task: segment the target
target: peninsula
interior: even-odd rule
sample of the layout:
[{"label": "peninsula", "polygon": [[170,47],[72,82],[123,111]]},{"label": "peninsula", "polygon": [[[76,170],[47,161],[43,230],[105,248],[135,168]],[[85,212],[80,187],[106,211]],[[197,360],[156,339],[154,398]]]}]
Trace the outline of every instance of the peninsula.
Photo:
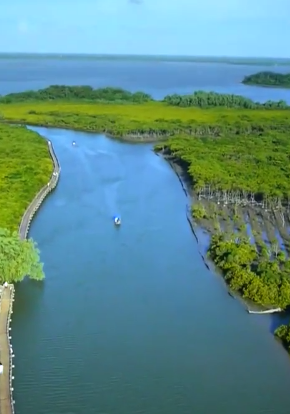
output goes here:
[{"label": "peninsula", "polygon": [[[7,95],[0,98],[0,108],[1,122],[7,124],[15,123],[64,128],[109,134],[120,139],[128,139],[137,142],[151,141],[156,143],[155,150],[184,172],[195,195],[195,200],[190,213],[196,224],[206,229],[212,236],[208,254],[222,271],[231,291],[236,291],[250,303],[268,309],[272,307],[284,309],[290,305],[290,238],[288,229],[290,225],[290,145],[288,137],[290,126],[290,108],[285,101],[257,103],[240,96],[202,92],[196,92],[191,95],[171,95],[158,102],[144,92],[132,93],[119,88],[94,89],[88,86],[52,86],[42,90]],[[19,137],[20,146],[24,140]]]},{"label": "peninsula", "polygon": [[269,71],[265,71],[263,72],[259,72],[255,74],[247,76],[243,79],[242,83],[246,85],[261,86],[275,87],[284,88],[290,88],[290,73],[283,74]]}]

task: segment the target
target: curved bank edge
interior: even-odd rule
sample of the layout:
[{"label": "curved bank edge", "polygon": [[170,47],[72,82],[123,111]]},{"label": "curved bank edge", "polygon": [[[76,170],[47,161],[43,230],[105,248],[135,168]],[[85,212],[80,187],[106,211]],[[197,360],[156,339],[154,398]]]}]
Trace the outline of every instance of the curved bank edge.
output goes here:
[{"label": "curved bank edge", "polygon": [[[47,141],[48,145],[49,152],[53,162],[54,170],[50,180],[48,184],[41,189],[30,204],[26,210],[22,218],[19,228],[19,235],[22,240],[26,239],[28,235],[30,225],[35,214],[38,210],[43,202],[50,192],[56,188],[59,179],[59,175],[61,170],[59,163],[54,151],[51,141]],[[6,329],[8,350],[9,355],[7,363],[9,364],[9,376],[7,379],[8,383],[5,387],[9,387],[10,393],[10,407],[3,411],[1,409],[1,414],[15,414],[13,395],[13,391],[12,382],[13,378],[12,371],[14,367],[13,362],[14,355],[11,344],[11,330],[10,325],[11,319],[11,315],[13,312],[13,308],[14,294],[15,292],[13,283],[6,288],[7,289],[9,288],[10,293],[9,304],[9,309],[7,315]]]},{"label": "curved bank edge", "polygon": [[54,170],[50,180],[48,184],[43,187],[35,197],[28,207],[23,216],[19,228],[19,235],[22,240],[26,239],[29,231],[30,225],[35,214],[37,212],[44,200],[51,191],[54,190],[57,185],[59,179],[59,175],[61,170],[59,163],[54,151],[51,141],[48,141],[48,149],[54,165]]}]

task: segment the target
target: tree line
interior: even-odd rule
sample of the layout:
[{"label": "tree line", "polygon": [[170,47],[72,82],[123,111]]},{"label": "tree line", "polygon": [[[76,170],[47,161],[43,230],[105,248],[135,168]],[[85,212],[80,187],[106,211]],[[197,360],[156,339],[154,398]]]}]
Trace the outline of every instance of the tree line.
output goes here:
[{"label": "tree line", "polygon": [[227,192],[232,193],[247,202],[252,192],[255,196],[256,201],[274,200],[287,201],[290,197],[290,143],[286,134],[273,132],[263,135],[255,134],[221,137],[217,139],[212,137],[199,137],[175,136],[155,146],[156,151],[162,150],[178,162],[182,162],[191,177],[195,191],[200,194],[207,185],[218,198],[219,193]]},{"label": "tree line", "polygon": [[[142,104],[155,101],[152,96],[141,91],[133,93],[120,88],[108,87],[95,89],[90,86],[79,86],[51,85],[49,87],[35,91],[31,90],[17,93],[11,93],[0,97],[0,103],[7,104],[22,102],[53,101],[87,101],[91,102],[124,103],[129,103]],[[213,108],[217,107],[232,108],[255,109],[290,109],[285,101],[281,100],[276,102],[272,101],[268,101],[264,103],[255,102],[242,96],[230,94],[221,94],[213,92],[195,91],[194,93],[185,95],[174,94],[165,96],[161,101],[171,106],[186,107]]]},{"label": "tree line", "polygon": [[250,85],[264,86],[283,87],[289,88],[290,86],[290,73],[283,74],[269,71],[263,71],[245,77],[242,82],[243,84]]},{"label": "tree line", "polygon": [[290,127],[290,111],[278,110],[269,111],[219,107],[206,110],[199,108],[176,108],[161,102],[149,102],[142,104],[97,103],[87,102],[78,102],[41,101],[37,102],[24,102],[12,103],[8,105],[0,104],[0,120],[8,122],[15,122],[54,127],[62,127],[86,131],[105,133],[118,137],[127,137],[142,141],[147,138],[151,140],[156,140],[177,135],[204,137],[243,136],[259,135],[274,131],[286,134]]},{"label": "tree line", "polygon": [[61,100],[68,101],[85,101],[108,102],[119,102],[142,103],[152,101],[152,97],[150,95],[143,92],[138,92],[132,93],[121,88],[106,87],[104,88],[95,89],[90,86],[77,86],[55,85],[48,86],[49,87],[35,91],[33,90],[16,93],[11,93],[0,97],[0,103],[7,104],[21,102],[44,101],[57,101]]},{"label": "tree line", "polygon": [[285,109],[285,110],[290,108],[287,104],[286,101],[282,100],[276,102],[270,100],[264,103],[255,102],[248,98],[242,96],[230,94],[221,94],[213,92],[196,91],[192,94],[186,95],[177,95],[179,94],[168,95],[164,98],[164,102],[165,102],[169,105],[183,107],[196,107],[205,108],[222,107],[231,108],[256,109],[263,109],[267,110],[276,109]]}]

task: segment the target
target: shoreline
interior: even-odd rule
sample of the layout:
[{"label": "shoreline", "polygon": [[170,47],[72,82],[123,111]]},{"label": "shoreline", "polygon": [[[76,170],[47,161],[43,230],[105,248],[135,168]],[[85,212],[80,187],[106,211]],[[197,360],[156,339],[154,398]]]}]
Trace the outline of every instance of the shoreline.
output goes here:
[{"label": "shoreline", "polygon": [[135,135],[115,136],[105,131],[91,130],[87,130],[83,128],[79,128],[62,125],[58,126],[53,125],[44,125],[40,123],[23,123],[23,121],[9,121],[1,119],[0,123],[11,125],[29,126],[36,127],[51,129],[59,129],[77,132],[81,132],[85,133],[92,134],[104,135],[109,138],[121,142],[135,144],[153,144],[165,140],[171,136],[171,134],[150,136],[151,135],[145,134]]},{"label": "shoreline", "polygon": [[281,85],[272,85],[262,84],[248,83],[240,82],[244,85],[248,86],[252,86],[264,88],[281,89],[289,90],[290,88],[290,84],[289,86]]},{"label": "shoreline", "polygon": [[[193,218],[190,213],[190,208],[188,204],[186,206],[186,217],[198,246],[198,251],[204,263],[205,267],[209,270],[213,272],[220,277],[221,281],[225,287],[227,294],[234,299],[238,301],[243,307],[248,314],[264,314],[283,313],[284,311],[280,308],[270,308],[270,309],[265,306],[259,305],[255,303],[251,303],[242,297],[239,293],[232,290],[230,288],[226,282],[220,270],[211,260],[207,258],[207,255],[202,252],[200,248],[201,245],[199,237],[195,229],[196,228],[196,224]],[[161,156],[170,166],[177,177],[181,185],[183,191],[188,200],[192,205],[194,198],[194,194],[187,181],[183,176],[184,172],[182,168],[160,151],[160,153],[155,152],[156,156]],[[206,229],[204,229],[209,236],[212,237],[212,232]],[[202,226],[198,226],[202,230]]]},{"label": "shoreline", "polygon": [[[15,411],[14,406],[12,380],[14,379],[12,371],[14,367],[13,362],[14,353],[13,352],[11,342],[11,329],[10,324],[13,311],[13,304],[15,292],[14,283],[5,288],[4,287],[1,293],[0,306],[0,314],[2,317],[5,312],[7,315],[4,314],[6,330],[7,333],[1,332],[2,341],[5,335],[6,339],[6,348],[5,346],[5,342],[2,348],[1,357],[3,365],[3,372],[1,380],[1,389],[0,393],[1,399],[0,405],[1,409],[1,414],[14,414]],[[59,174],[61,169],[58,160],[56,156],[51,142],[47,140],[48,149],[53,163],[54,169],[51,177],[49,183],[40,190],[29,205],[23,215],[19,228],[19,237],[23,240],[27,239],[30,226],[32,220],[49,193],[56,188],[59,178]],[[7,397],[3,398],[2,393],[6,391],[6,395],[9,389],[9,405],[7,402]],[[8,292],[9,287],[9,297],[3,300],[3,296]],[[2,313],[2,307],[7,311]],[[10,374],[5,375],[6,371]],[[3,403],[5,407],[1,407]],[[5,302],[6,300],[6,306],[4,307]]]},{"label": "shoreline", "polygon": [[48,184],[43,187],[36,195],[32,201],[27,208],[22,218],[21,222],[19,226],[19,235],[22,240],[27,238],[31,222],[43,202],[50,192],[56,188],[59,179],[59,175],[61,170],[59,163],[54,151],[51,141],[47,141],[48,149],[54,166],[54,170]]}]

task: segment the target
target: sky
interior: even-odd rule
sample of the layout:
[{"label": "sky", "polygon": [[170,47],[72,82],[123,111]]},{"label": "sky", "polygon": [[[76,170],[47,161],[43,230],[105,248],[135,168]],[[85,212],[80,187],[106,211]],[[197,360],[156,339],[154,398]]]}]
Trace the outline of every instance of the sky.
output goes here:
[{"label": "sky", "polygon": [[61,53],[124,54],[210,56],[280,57],[290,58],[290,0],[49,0],[45,2],[38,0],[14,0],[10,2],[2,0],[0,4],[0,52]]}]

